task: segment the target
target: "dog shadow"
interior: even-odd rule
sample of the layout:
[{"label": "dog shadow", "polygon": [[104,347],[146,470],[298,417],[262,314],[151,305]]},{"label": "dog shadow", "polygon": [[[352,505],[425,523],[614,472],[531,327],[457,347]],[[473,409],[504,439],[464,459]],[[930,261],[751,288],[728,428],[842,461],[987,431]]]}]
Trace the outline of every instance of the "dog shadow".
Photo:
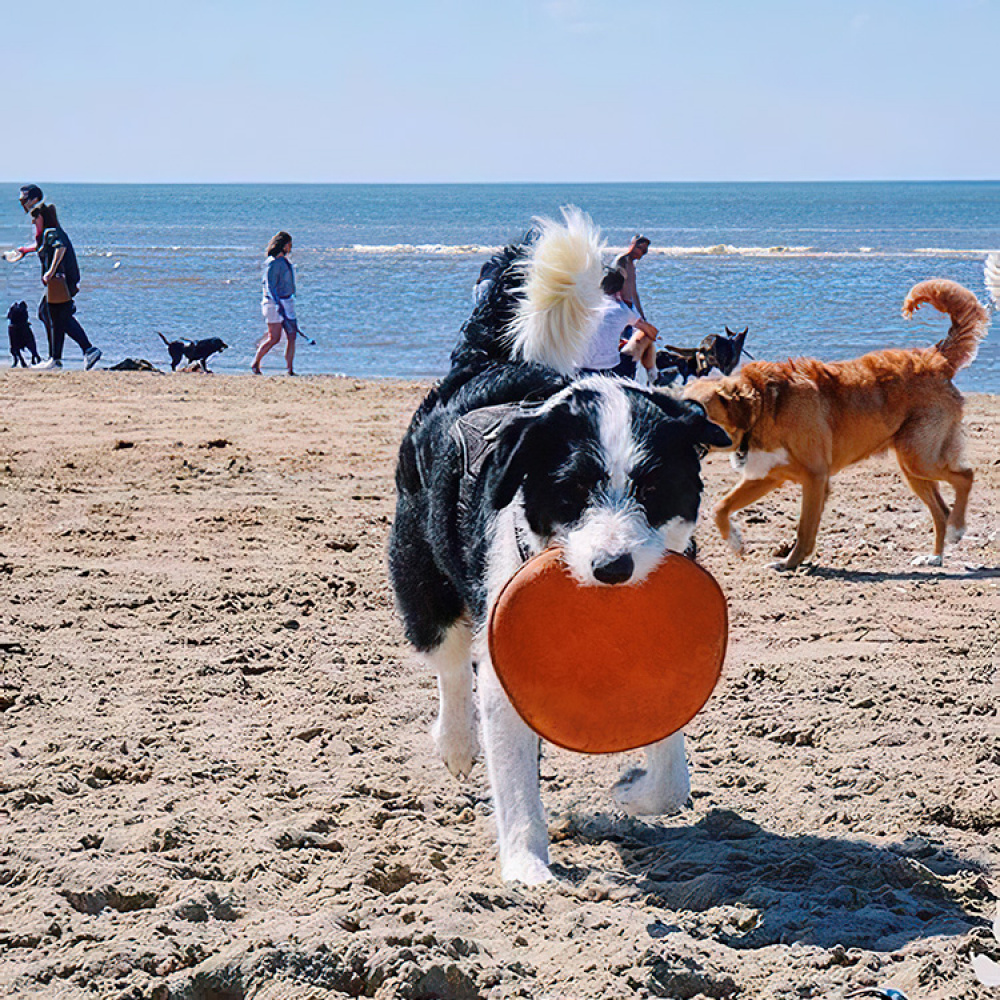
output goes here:
[{"label": "dog shadow", "polygon": [[[573,817],[574,835],[582,840],[614,841],[633,889],[652,905],[674,913],[687,932],[710,937],[738,950],[797,943],[828,948],[839,946],[884,952],[897,950],[910,941],[935,936],[959,936],[987,922],[969,913],[968,906],[985,911],[990,895],[986,879],[967,862],[916,837],[886,848],[847,839],[809,835],[786,837],[766,830],[731,810],[714,810],[692,826],[663,827],[626,817],[606,815]],[[652,937],[664,936],[678,929],[668,914],[648,928]],[[571,881],[587,876],[585,872],[563,870]]]},{"label": "dog shadow", "polygon": [[969,580],[984,580],[1000,578],[1000,567],[985,567],[969,568],[962,572],[950,572],[947,568],[933,567],[895,571],[857,570],[809,564],[803,567],[807,575],[851,582],[868,582],[877,583],[891,581],[916,581],[934,579]]}]

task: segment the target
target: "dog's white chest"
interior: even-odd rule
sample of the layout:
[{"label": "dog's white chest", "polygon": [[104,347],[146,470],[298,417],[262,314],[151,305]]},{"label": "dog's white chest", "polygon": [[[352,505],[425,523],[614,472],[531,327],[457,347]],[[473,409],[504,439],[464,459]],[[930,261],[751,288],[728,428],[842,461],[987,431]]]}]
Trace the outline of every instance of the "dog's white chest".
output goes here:
[{"label": "dog's white chest", "polygon": [[781,448],[774,451],[750,450],[742,461],[736,453],[731,456],[731,461],[734,467],[743,474],[744,479],[763,479],[775,468],[788,463],[789,456],[786,449]]}]

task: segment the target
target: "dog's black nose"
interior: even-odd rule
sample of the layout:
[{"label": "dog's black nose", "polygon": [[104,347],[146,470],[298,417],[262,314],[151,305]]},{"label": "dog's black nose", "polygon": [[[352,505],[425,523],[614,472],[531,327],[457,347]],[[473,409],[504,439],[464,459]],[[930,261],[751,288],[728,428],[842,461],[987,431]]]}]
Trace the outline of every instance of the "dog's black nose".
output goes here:
[{"label": "dog's black nose", "polygon": [[611,585],[627,582],[631,577],[634,571],[634,561],[631,555],[627,553],[606,562],[594,563],[593,568],[594,577],[598,582]]}]

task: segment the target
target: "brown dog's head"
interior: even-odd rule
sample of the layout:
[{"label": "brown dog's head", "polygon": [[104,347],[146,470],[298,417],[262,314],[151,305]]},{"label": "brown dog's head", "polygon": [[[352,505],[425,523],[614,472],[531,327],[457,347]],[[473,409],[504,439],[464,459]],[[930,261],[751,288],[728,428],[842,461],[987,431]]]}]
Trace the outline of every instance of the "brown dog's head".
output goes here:
[{"label": "brown dog's head", "polygon": [[737,376],[718,379],[702,378],[685,387],[684,396],[702,404],[710,420],[723,428],[732,440],[732,449],[738,448],[746,435],[753,427],[761,413],[761,400],[758,390]]}]

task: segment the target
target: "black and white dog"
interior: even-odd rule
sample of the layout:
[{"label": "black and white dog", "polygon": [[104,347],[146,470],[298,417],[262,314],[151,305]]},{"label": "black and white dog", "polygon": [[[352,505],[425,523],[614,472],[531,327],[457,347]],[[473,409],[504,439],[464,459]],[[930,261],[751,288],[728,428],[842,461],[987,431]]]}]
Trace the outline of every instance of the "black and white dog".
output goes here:
[{"label": "black and white dog", "polygon": [[40,363],[42,359],[38,353],[35,338],[29,320],[29,312],[26,301],[11,304],[7,316],[9,325],[8,330],[10,351],[12,358],[12,367],[21,366],[27,368],[28,364],[22,354],[25,350],[29,353],[31,364]]},{"label": "black and white dog", "polygon": [[[467,776],[478,753],[473,667],[475,661],[485,756],[494,798],[502,877],[533,884],[550,879],[547,828],[539,791],[538,738],[516,714],[493,671],[484,634],[489,609],[503,585],[526,559],[554,542],[562,547],[567,565],[584,586],[621,586],[644,579],[668,550],[683,552],[691,540],[701,495],[700,456],[707,446],[728,446],[729,440],[697,405],[604,375],[571,378],[604,309],[600,235],[584,214],[569,208],[562,224],[541,220],[539,237],[527,246],[507,248],[489,294],[466,323],[448,376],[422,401],[402,442],[396,471],[397,509],[390,542],[390,571],[406,635],[438,677],[440,705],[432,733],[438,753],[454,776]],[[683,808],[690,788],[682,733],[647,748],[647,767],[618,782],[614,791],[620,806],[635,814],[659,814]]]}]

